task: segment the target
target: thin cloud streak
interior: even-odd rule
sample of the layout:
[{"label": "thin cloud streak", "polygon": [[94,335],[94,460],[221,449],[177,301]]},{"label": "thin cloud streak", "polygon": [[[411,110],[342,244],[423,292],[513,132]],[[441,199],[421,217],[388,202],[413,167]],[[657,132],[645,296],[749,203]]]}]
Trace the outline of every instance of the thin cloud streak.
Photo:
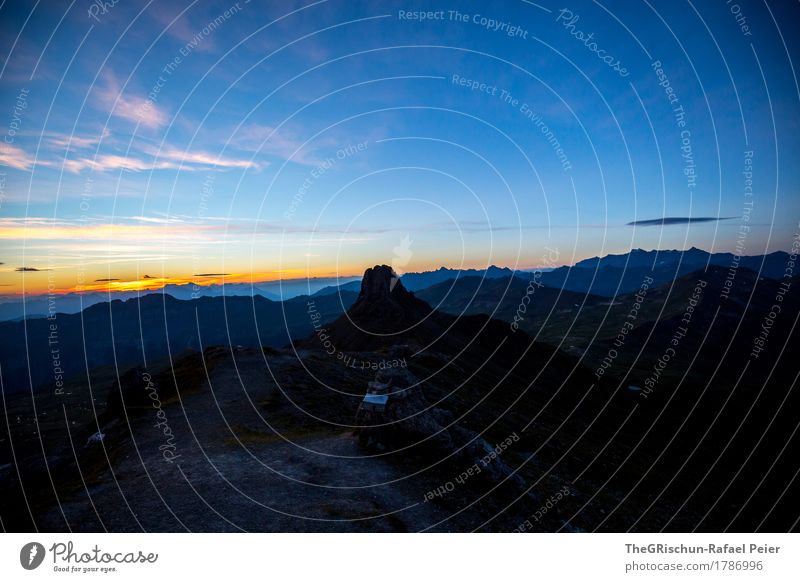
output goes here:
[{"label": "thin cloud streak", "polygon": [[716,222],[718,221],[729,220],[733,217],[662,217],[664,218],[641,220],[633,221],[626,224],[626,226],[665,226],[698,223]]},{"label": "thin cloud streak", "polygon": [[721,220],[729,220],[733,217],[727,216],[720,217],[712,216],[699,216],[695,217],[683,216],[666,216],[663,218],[653,218],[646,220],[635,220],[626,224],[625,226],[670,226],[678,224],[691,224],[697,222],[718,222]]}]

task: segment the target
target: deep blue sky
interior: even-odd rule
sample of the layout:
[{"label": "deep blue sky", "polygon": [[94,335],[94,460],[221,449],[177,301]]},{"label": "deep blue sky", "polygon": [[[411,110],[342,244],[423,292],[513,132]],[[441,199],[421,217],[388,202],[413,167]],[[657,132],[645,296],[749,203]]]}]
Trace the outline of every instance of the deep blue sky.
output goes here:
[{"label": "deep blue sky", "polygon": [[[17,291],[23,280],[15,267],[53,268],[60,287],[72,288],[77,277],[135,279],[145,275],[185,278],[197,273],[223,273],[272,279],[278,271],[351,274],[379,261],[405,270],[495,264],[524,267],[543,265],[557,248],[559,264],[640,247],[735,251],[742,223],[751,228],[739,247],[746,255],[787,248],[798,229],[800,104],[796,76],[798,4],[746,2],[569,2],[287,2],[149,3],[121,0],[117,3],[3,2],[0,12],[2,166],[2,283]],[[666,217],[731,218],[727,220],[633,227],[630,222]],[[745,195],[745,151],[752,151],[752,196]],[[436,11],[438,19],[421,22],[405,16],[417,10]],[[28,272],[24,282],[31,290],[47,281]],[[485,84],[485,91],[459,85],[458,78]],[[680,105],[686,114],[680,127],[673,109]],[[678,101],[669,104],[667,82]]]}]

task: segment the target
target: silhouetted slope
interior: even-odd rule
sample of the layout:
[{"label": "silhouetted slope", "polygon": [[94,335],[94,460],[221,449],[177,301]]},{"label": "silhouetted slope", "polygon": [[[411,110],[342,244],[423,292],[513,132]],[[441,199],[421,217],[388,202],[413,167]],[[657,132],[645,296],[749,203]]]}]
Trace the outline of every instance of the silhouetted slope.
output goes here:
[{"label": "silhouetted slope", "polygon": [[765,277],[780,279],[783,275],[788,257],[787,253],[779,251],[764,255],[739,257],[737,264],[732,253],[710,253],[694,247],[686,251],[669,250],[665,251],[646,251],[635,249],[626,254],[592,258],[578,262],[572,267],[561,267],[542,274],[541,281],[548,286],[579,292],[592,293],[609,297],[636,291],[645,277],[652,277],[655,285],[663,284],[707,266],[715,266],[727,269],[736,263],[740,269],[750,269]]},{"label": "silhouetted slope", "polygon": [[[556,314],[565,310],[571,310],[580,306],[589,306],[608,302],[608,298],[563,290],[537,284],[539,279],[527,278],[519,276],[491,279],[485,279],[478,277],[468,277],[452,280],[429,287],[416,293],[417,297],[424,300],[439,310],[453,315],[488,314],[495,318],[510,322],[514,321],[515,314],[527,319]],[[526,295],[529,299],[522,303]]]},{"label": "silhouetted slope", "polygon": [[[390,267],[383,265],[366,270],[358,299],[346,312],[325,328],[336,349],[347,351],[374,351],[395,346],[406,346],[412,351],[420,350],[419,357],[429,354],[445,354],[450,357],[490,367],[500,365],[496,372],[501,377],[509,367],[516,367],[513,373],[539,377],[544,385],[554,387],[564,382],[572,371],[583,380],[587,379],[586,370],[578,366],[574,358],[548,345],[533,341],[525,332],[513,330],[509,323],[480,314],[457,317],[434,310],[426,303],[404,288],[402,281],[394,278]],[[320,348],[320,342],[315,333],[309,338],[300,343],[303,347]]]},{"label": "silhouetted slope", "polygon": [[[0,425],[13,439],[20,482],[7,443],[0,443],[0,511],[6,528],[66,530],[63,513],[73,530],[135,531],[140,525],[151,531],[202,530],[320,531],[511,530],[530,517],[556,491],[568,486],[570,493],[533,526],[541,531],[720,531],[785,530],[795,527],[796,445],[800,394],[796,385],[798,278],[777,283],[741,268],[725,296],[727,269],[712,267],[647,290],[624,343],[613,343],[637,298],[629,295],[584,306],[571,333],[581,358],[535,341],[522,329],[480,313],[461,317],[440,313],[392,279],[390,268],[369,269],[348,313],[323,326],[336,347],[332,354],[310,328],[299,330],[309,338],[284,349],[208,348],[153,363],[117,377],[116,370],[92,370],[92,385],[74,378],[65,397],[43,390],[33,399],[25,392],[7,395]],[[413,374],[417,392],[396,411],[409,439],[381,438],[381,453],[365,455],[351,429],[374,369],[354,366],[339,357],[343,350],[361,362],[405,361],[391,372]],[[221,321],[201,303],[177,302],[165,305],[131,302],[105,308],[116,317],[129,316],[137,328],[139,308],[148,327],[176,310],[192,325]],[[180,466],[195,491],[163,459],[164,434],[153,430],[153,411],[141,389],[153,381],[180,451]],[[511,439],[500,458],[447,494],[429,501],[426,493],[453,480],[474,462],[475,453]],[[669,347],[675,349],[653,390],[646,395],[636,389]],[[747,357],[757,335],[777,302],[782,305],[758,359]],[[297,322],[309,318],[307,297],[290,306],[271,305],[291,313],[286,320]],[[335,315],[340,297],[332,295],[329,304],[315,297],[315,309]],[[618,353],[599,380],[593,372],[612,347]],[[254,318],[250,300],[243,308],[228,305],[228,316]],[[672,340],[692,302],[691,322],[677,345]],[[531,308],[529,321],[553,320]],[[100,428],[105,436],[102,445],[89,439]],[[232,483],[250,496],[230,495]],[[353,485],[370,485],[369,499]],[[201,499],[215,499],[214,514]],[[471,291],[469,280],[453,290]],[[54,471],[56,493],[46,471]],[[23,490],[32,503],[30,519]],[[119,501],[122,490],[131,509]],[[496,281],[500,296],[507,286]]]},{"label": "silhouetted slope", "polygon": [[[275,302],[262,297],[205,297],[188,301],[178,300],[168,295],[152,294],[139,298],[94,305],[77,314],[58,314],[54,320],[42,318],[0,323],[0,361],[5,391],[13,391],[26,387],[55,382],[56,367],[61,370],[62,379],[98,366],[117,363],[121,366],[129,366],[175,354],[189,348],[197,350],[209,345],[283,346],[294,337],[307,335],[314,327],[307,308],[307,297],[300,297],[282,302]],[[354,292],[318,298],[315,304],[324,322],[333,319],[355,298]]]},{"label": "silhouetted slope", "polygon": [[[678,344],[670,355],[670,365],[662,374],[680,377],[691,364],[692,379],[696,381],[709,378],[713,375],[736,381],[747,361],[752,373],[765,367],[770,368],[778,351],[793,339],[792,329],[800,307],[796,277],[785,281],[790,285],[782,293],[782,282],[763,277],[745,268],[739,268],[727,292],[723,293],[729,273],[726,267],[711,266],[707,269],[693,272],[674,281],[651,290],[646,298],[635,326],[628,335],[626,343],[636,349],[620,350],[618,368],[632,368],[631,376],[640,380],[646,377],[678,333]],[[612,346],[613,322],[621,322],[625,308],[633,303],[633,296],[620,297],[610,321],[603,326],[602,340],[592,345],[588,357],[596,361]],[[763,357],[757,352],[751,357],[762,335],[773,353]],[[585,315],[598,319],[600,314],[589,311]],[[780,314],[773,308],[777,304]],[[760,382],[753,377],[750,382]],[[772,311],[777,317],[769,317]]]}]

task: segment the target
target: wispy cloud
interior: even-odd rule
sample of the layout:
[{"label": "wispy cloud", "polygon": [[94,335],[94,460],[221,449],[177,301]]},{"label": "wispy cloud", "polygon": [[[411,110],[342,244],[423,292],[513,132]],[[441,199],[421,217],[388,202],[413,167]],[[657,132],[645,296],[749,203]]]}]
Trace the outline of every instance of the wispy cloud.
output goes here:
[{"label": "wispy cloud", "polygon": [[203,151],[190,151],[168,146],[157,148],[148,146],[142,150],[154,158],[155,163],[168,163],[180,168],[193,169],[203,169],[211,167],[234,168],[246,168],[259,169],[264,165],[250,160],[227,157]]},{"label": "wispy cloud", "polygon": [[26,152],[20,148],[12,145],[0,142],[0,165],[4,165],[19,170],[29,170],[34,164],[33,158]]},{"label": "wispy cloud", "polygon": [[113,73],[106,73],[105,78],[105,85],[97,87],[97,105],[108,112],[111,116],[125,120],[133,123],[137,123],[149,129],[158,129],[169,123],[169,116],[165,110],[144,96],[133,94],[131,89],[126,89],[126,93],[123,93]]},{"label": "wispy cloud", "polygon": [[36,272],[49,271],[52,269],[40,269],[32,267],[17,267],[14,272]]},{"label": "wispy cloud", "polygon": [[[126,156],[111,154],[92,155],[85,151],[72,158],[64,159],[56,159],[53,151],[49,157],[36,160],[35,165],[65,170],[71,173],[79,173],[85,170],[100,172],[118,171],[143,172],[159,170],[205,171],[212,168],[223,169],[248,169],[259,170],[266,165],[249,160],[217,155],[204,151],[186,151],[171,146],[160,149],[150,146]],[[34,165],[33,158],[22,149],[14,146],[2,145],[0,149],[0,163],[19,170],[30,170]],[[73,138],[71,144],[90,144],[93,138]],[[51,143],[56,147],[63,148],[69,143],[60,141]]]},{"label": "wispy cloud", "polygon": [[59,133],[52,133],[44,136],[45,141],[50,145],[57,148],[79,149],[95,147],[104,139],[109,138],[112,133],[105,127],[100,135],[92,136],[70,135]]},{"label": "wispy cloud", "polygon": [[75,173],[88,169],[99,172],[124,170],[137,172],[164,169],[178,169],[178,164],[167,162],[157,162],[149,160],[145,160],[131,156],[107,155],[100,155],[93,158],[81,158],[64,161],[65,170]]},{"label": "wispy cloud", "polygon": [[641,220],[633,221],[626,224],[629,226],[662,226],[713,222],[725,220],[729,220],[733,217],[662,217],[664,218]]}]

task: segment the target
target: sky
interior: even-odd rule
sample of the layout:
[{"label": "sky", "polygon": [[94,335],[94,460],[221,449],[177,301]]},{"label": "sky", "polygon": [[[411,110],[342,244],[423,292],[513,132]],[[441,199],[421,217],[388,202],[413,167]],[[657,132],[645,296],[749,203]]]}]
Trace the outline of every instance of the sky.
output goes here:
[{"label": "sky", "polygon": [[4,1],[0,14],[0,294],[149,289],[168,283],[248,282],[311,276],[351,276],[382,262],[404,271],[496,265],[519,268],[559,265],[632,249],[700,249],[754,255],[789,248],[800,227],[800,96],[795,69],[800,41],[790,28],[800,15],[798,3],[724,2],[377,2],[323,1],[157,2],[77,0],[70,2]]}]

